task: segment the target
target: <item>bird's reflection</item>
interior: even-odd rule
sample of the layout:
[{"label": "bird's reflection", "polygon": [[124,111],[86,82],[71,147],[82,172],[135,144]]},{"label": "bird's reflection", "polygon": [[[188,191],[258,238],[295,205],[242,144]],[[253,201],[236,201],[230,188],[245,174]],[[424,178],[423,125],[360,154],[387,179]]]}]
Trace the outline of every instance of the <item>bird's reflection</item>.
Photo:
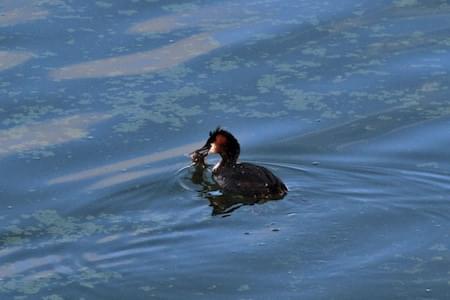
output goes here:
[{"label": "bird's reflection", "polygon": [[191,166],[191,172],[190,179],[192,183],[200,187],[199,194],[208,200],[212,209],[212,215],[220,215],[224,217],[228,216],[237,209],[245,205],[249,205],[258,204],[266,202],[271,199],[264,199],[249,197],[245,197],[237,195],[227,195],[222,193],[218,185],[212,178],[210,168],[205,164],[194,165]]}]

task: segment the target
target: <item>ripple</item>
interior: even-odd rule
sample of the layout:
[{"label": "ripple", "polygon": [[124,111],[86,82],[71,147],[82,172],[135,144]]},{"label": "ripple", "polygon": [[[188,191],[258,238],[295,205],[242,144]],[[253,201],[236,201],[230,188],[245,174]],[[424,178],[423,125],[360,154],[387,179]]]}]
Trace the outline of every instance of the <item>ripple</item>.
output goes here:
[{"label": "ripple", "polygon": [[186,166],[178,170],[175,175],[178,185],[182,187],[184,190],[194,192],[200,192],[204,191],[209,188],[213,188],[214,184],[212,177],[212,173],[210,168],[205,169],[196,169],[196,167],[191,165],[192,166]]}]

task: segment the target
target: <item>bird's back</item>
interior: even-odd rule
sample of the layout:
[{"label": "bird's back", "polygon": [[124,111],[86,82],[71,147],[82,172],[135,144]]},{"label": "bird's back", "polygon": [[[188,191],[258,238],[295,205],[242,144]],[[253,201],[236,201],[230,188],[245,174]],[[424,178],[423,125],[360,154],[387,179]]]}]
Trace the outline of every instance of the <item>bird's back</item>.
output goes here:
[{"label": "bird's back", "polygon": [[269,170],[267,168],[249,163],[239,163],[226,167],[221,170],[214,177],[225,193],[235,194],[245,196],[268,198],[281,198],[287,193],[287,188],[282,181]]}]

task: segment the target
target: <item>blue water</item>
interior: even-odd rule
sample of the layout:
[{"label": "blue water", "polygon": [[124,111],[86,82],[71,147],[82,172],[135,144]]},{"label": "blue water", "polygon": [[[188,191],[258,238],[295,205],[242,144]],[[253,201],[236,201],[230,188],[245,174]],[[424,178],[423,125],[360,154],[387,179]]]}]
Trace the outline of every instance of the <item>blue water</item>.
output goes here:
[{"label": "blue water", "polygon": [[[296,299],[450,299],[450,153],[450,101],[448,97],[450,56],[450,2],[441,0],[349,1],[181,1],[136,0],[132,1],[4,0],[0,2],[0,257],[0,299],[8,299]],[[290,191],[284,199],[251,205],[235,205],[231,211],[218,213],[193,179],[188,154],[202,144],[218,124],[231,131],[241,142],[241,160],[266,166],[284,180]]]}]

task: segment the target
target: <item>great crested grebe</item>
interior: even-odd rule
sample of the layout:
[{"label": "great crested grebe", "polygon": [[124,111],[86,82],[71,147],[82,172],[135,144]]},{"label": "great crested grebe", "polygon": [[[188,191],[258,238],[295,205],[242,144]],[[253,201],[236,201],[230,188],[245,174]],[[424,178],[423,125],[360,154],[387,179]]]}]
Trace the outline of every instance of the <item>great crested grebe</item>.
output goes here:
[{"label": "great crested grebe", "polygon": [[219,127],[210,133],[207,141],[203,147],[191,153],[191,157],[194,164],[198,166],[204,166],[204,159],[210,153],[216,153],[221,156],[221,160],[213,167],[212,171],[213,177],[224,194],[229,194],[242,196],[246,197],[279,199],[285,196],[288,190],[284,183],[267,168],[250,163],[238,162],[240,151],[240,146],[238,140],[229,132]]}]

